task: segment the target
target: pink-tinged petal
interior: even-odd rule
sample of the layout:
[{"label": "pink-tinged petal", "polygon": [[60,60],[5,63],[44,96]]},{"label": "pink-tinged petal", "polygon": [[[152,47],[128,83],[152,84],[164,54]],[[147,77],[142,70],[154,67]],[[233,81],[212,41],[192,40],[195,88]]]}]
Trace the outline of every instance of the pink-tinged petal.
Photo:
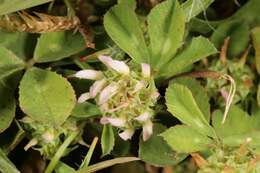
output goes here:
[{"label": "pink-tinged petal", "polygon": [[94,83],[90,88],[90,97],[94,98],[100,91],[104,86],[106,82],[106,80],[104,79],[100,80],[99,80]]},{"label": "pink-tinged petal", "polygon": [[78,103],[82,103],[91,98],[90,95],[90,93],[88,92],[86,93],[81,94],[79,98],[78,99]]},{"label": "pink-tinged petal", "polygon": [[134,91],[132,91],[132,94],[136,93],[138,91],[145,86],[144,85],[143,83],[139,81],[136,85]]},{"label": "pink-tinged petal", "polygon": [[153,133],[153,124],[149,119],[148,122],[147,120],[143,126],[143,140],[146,141],[150,138]]},{"label": "pink-tinged petal", "polygon": [[120,127],[125,125],[126,119],[122,118],[107,118],[107,119],[111,124],[113,126]]},{"label": "pink-tinged petal", "polygon": [[103,74],[103,72],[94,70],[80,70],[82,71],[78,71],[74,76],[78,78],[84,79],[97,80],[101,78],[102,78]]},{"label": "pink-tinged petal", "polygon": [[112,83],[109,85],[105,88],[104,88],[100,94],[99,99],[99,103],[102,104],[106,102],[106,101],[112,97],[118,92],[119,86],[119,85],[115,83]]},{"label": "pink-tinged petal", "polygon": [[156,99],[161,95],[159,93],[155,91],[155,93],[154,91],[151,95],[151,99]]},{"label": "pink-tinged petal", "polygon": [[108,110],[108,104],[107,103],[103,103],[100,108],[104,110]]},{"label": "pink-tinged petal", "polygon": [[121,133],[119,133],[119,135],[122,139],[126,141],[126,140],[131,139],[135,131],[134,129],[127,129]]},{"label": "pink-tinged petal", "polygon": [[101,125],[102,124],[106,124],[109,123],[108,118],[104,117],[103,116],[100,120]]},{"label": "pink-tinged petal", "polygon": [[107,63],[114,60],[109,56],[107,56],[99,55],[98,58],[102,63],[108,66],[110,65]]},{"label": "pink-tinged petal", "polygon": [[140,122],[144,122],[147,121],[150,117],[150,113],[149,112],[145,112],[143,113],[139,116],[133,119],[138,121]]},{"label": "pink-tinged petal", "polygon": [[151,72],[150,65],[145,63],[141,63],[142,71],[142,76],[146,78],[150,78]]},{"label": "pink-tinged petal", "polygon": [[225,90],[221,89],[223,90],[220,90],[221,95],[223,96],[226,101],[228,98],[228,94]]},{"label": "pink-tinged petal", "polygon": [[130,103],[125,103],[115,108],[109,110],[108,112],[111,113],[120,109],[128,106],[129,104]]},{"label": "pink-tinged petal", "polygon": [[44,133],[42,136],[42,138],[43,138],[45,142],[49,143],[53,141],[54,138],[54,134],[53,133],[49,131],[49,132]]},{"label": "pink-tinged petal", "polygon": [[106,65],[110,68],[111,68],[116,71],[125,75],[129,75],[130,71],[129,67],[122,61],[114,60],[109,56],[107,56],[99,55],[98,57],[100,61]]}]

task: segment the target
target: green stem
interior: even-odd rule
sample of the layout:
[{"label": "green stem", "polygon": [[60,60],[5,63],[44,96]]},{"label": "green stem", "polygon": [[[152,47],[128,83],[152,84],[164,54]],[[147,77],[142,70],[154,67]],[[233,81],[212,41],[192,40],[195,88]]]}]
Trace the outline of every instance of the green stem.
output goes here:
[{"label": "green stem", "polygon": [[52,10],[53,6],[55,2],[56,1],[53,1],[49,4],[48,9],[48,14],[50,14]]},{"label": "green stem", "polygon": [[55,154],[53,158],[49,164],[47,168],[44,173],[52,173],[52,172],[60,159],[65,151],[66,149],[78,134],[79,134],[80,130],[79,130],[72,132],[70,135],[59,148],[57,152]]},{"label": "green stem", "polygon": [[98,140],[98,137],[95,137],[93,140],[88,152],[85,158],[84,159],[84,160],[81,165],[79,169],[86,168],[88,167],[89,163],[93,153]]},{"label": "green stem", "polygon": [[70,2],[70,0],[64,0],[65,5],[67,6],[70,11],[69,11],[74,17],[76,13],[75,12],[75,11],[72,6]]}]

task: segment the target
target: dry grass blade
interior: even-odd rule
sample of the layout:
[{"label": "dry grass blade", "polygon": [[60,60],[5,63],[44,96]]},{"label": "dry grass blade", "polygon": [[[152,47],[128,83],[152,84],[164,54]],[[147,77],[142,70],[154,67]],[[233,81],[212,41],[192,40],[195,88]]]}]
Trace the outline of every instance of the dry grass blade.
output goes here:
[{"label": "dry grass blade", "polygon": [[0,27],[4,28],[9,31],[13,31],[35,33],[47,33],[59,31],[69,30],[74,29],[78,29],[78,28],[80,24],[80,20],[75,16],[70,17],[70,18],[62,16],[53,16],[41,13],[36,13],[35,11],[35,16],[33,16],[25,12],[18,12],[18,15],[14,14],[10,14],[2,16],[0,20]]}]

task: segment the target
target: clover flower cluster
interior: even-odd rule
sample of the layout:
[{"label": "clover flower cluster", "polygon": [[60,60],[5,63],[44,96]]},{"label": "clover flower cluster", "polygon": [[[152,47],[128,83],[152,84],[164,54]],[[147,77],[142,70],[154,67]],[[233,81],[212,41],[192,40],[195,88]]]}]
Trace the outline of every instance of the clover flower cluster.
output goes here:
[{"label": "clover flower cluster", "polygon": [[203,168],[202,168],[197,172],[200,173],[222,173],[220,172],[233,173],[239,172],[248,173],[259,173],[260,171],[260,165],[258,162],[260,157],[256,155],[250,150],[246,148],[246,145],[242,145],[240,148],[230,147],[221,148],[217,148],[212,152],[215,152],[211,156],[207,158],[206,163]]},{"label": "clover flower cluster", "polygon": [[[30,140],[26,146],[25,145],[24,149],[27,150],[32,147],[36,150],[37,150],[43,155],[47,158],[50,159],[54,156],[57,151],[62,144],[64,139],[65,139],[74,131],[78,130],[77,126],[76,121],[69,119],[61,126],[59,128],[55,128],[46,124],[39,122],[36,121],[32,119],[28,116],[25,116],[24,118],[19,121],[23,122],[24,129],[28,132]],[[67,148],[67,150],[65,154],[72,150],[73,149]]]},{"label": "clover flower cluster", "polygon": [[103,117],[100,119],[100,123],[104,124],[109,123],[113,126],[118,127],[122,132],[118,133],[120,137],[125,140],[131,139],[136,129],[143,127],[143,140],[147,141],[152,134],[152,131],[154,112],[152,108],[155,104],[159,95],[155,86],[151,73],[150,65],[145,63],[141,63],[141,71],[139,72],[131,71],[128,65],[122,61],[114,60],[111,57],[99,55],[98,57],[101,62],[107,66],[108,70],[103,72],[94,70],[82,70],[77,72],[74,77],[86,79],[95,80],[94,84],[90,87],[89,92],[84,93],[78,98],[78,102],[82,103],[90,99],[95,99],[96,103],[99,107]]}]

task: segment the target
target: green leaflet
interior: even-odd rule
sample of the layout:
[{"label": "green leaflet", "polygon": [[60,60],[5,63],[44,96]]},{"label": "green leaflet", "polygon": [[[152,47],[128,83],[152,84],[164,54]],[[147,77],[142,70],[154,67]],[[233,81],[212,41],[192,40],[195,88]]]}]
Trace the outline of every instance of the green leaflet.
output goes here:
[{"label": "green leaflet", "polygon": [[191,19],[200,13],[206,10],[206,9],[210,4],[214,2],[214,0],[188,0],[182,4],[182,8],[184,9],[185,19],[186,17],[186,22],[189,22],[190,20]]},{"label": "green leaflet", "polygon": [[3,83],[0,82],[0,97],[1,95],[0,104],[0,133],[1,133],[5,130],[10,126],[13,119],[15,115],[16,104],[15,103],[14,94],[13,90],[10,89],[5,87],[3,84]]},{"label": "green leaflet", "polygon": [[101,145],[103,153],[103,155],[105,155],[109,154],[112,150],[114,146],[115,142],[115,139],[113,129],[111,125],[109,124],[105,124],[103,128],[103,130],[101,140]]},{"label": "green leaflet", "polygon": [[186,87],[182,85],[178,84],[172,84],[167,88],[166,95],[166,104],[169,112],[183,123],[187,125],[200,132],[201,134],[213,137],[214,135],[215,137],[214,130],[209,124],[200,110],[195,101],[190,90]]},{"label": "green leaflet", "polygon": [[24,62],[15,55],[10,51],[4,47],[2,46],[0,46],[0,79],[13,73],[17,71],[22,70],[25,66]]},{"label": "green leaflet", "polygon": [[117,0],[119,5],[121,3],[126,3],[128,5],[134,10],[136,9],[136,4],[137,6],[136,1],[137,0]]},{"label": "green leaflet", "polygon": [[[160,135],[159,137],[158,134],[162,133],[166,128],[166,127],[160,124],[154,124],[153,127],[153,133],[149,140],[145,142],[141,139],[139,141],[139,158],[144,161],[150,164],[160,167],[164,167],[164,166],[176,164],[186,158],[189,155],[177,153],[173,151],[163,139]],[[140,138],[142,137],[141,135]]]},{"label": "green leaflet", "polygon": [[183,125],[178,125],[171,128],[170,128],[161,134],[163,137],[172,148],[173,149],[179,152],[185,153],[189,153],[196,152],[208,149],[213,142],[211,139],[203,135],[197,131],[187,126]]},{"label": "green leaflet", "polygon": [[185,78],[178,78],[174,80],[172,80],[170,84],[173,83],[178,83],[183,85],[189,88],[192,93],[193,96],[199,108],[205,117],[208,122],[210,122],[210,109],[209,98],[205,90],[200,83],[200,82],[192,78],[188,77],[183,77]]},{"label": "green leaflet", "polygon": [[71,113],[72,116],[80,119],[85,119],[90,118],[101,115],[101,114],[97,106],[96,105],[89,102],[85,102],[83,103],[76,103],[76,104]]},{"label": "green leaflet", "polygon": [[29,58],[33,56],[33,52],[35,47],[36,41],[36,34],[31,34],[23,32],[11,32],[13,33],[8,32],[0,31],[0,45],[1,45],[5,47],[11,51],[19,58],[23,60],[27,60]]},{"label": "green leaflet", "polygon": [[122,49],[134,60],[139,63],[140,63],[144,62],[149,63],[150,59],[149,58],[149,54],[140,25],[137,17],[133,10],[127,5],[123,3],[116,5],[109,10],[104,17],[104,25],[106,30],[108,34],[115,43]]},{"label": "green leaflet", "polygon": [[182,9],[176,0],[169,0],[159,4],[154,8],[153,8],[148,17],[148,32],[150,37],[151,45],[151,56],[152,56],[150,64],[152,67],[159,68],[163,65],[167,63],[174,55],[179,47],[181,46],[184,34],[185,22],[184,14]]},{"label": "green leaflet", "polygon": [[247,24],[240,21],[230,21],[226,22],[222,22],[218,27],[213,33],[210,39],[213,44],[214,44],[219,51],[224,43],[225,38],[230,37],[230,39],[227,51],[228,56],[235,57],[233,56],[238,56],[245,51],[248,45],[250,38],[249,28]]},{"label": "green leaflet", "polygon": [[71,112],[75,104],[76,100],[75,96],[74,91],[70,84],[66,79],[59,75],[53,72],[44,70],[34,67],[27,70],[23,77],[19,87],[19,98],[20,106],[24,112],[34,119],[50,125],[56,126],[56,127],[60,125],[67,119]]},{"label": "green leaflet", "polygon": [[54,32],[46,34],[41,34],[41,35],[37,43],[34,53],[34,58],[36,62],[47,62],[59,60],[68,57],[81,51],[86,48],[85,42],[80,33],[78,32],[75,34],[73,34],[73,31],[61,31],[57,32]]},{"label": "green leaflet", "polygon": [[212,122],[215,130],[219,137],[222,138],[234,135],[241,134],[251,131],[256,130],[260,130],[258,116],[250,116],[245,112],[238,107],[236,106],[231,106],[224,124],[221,123],[224,113],[224,112],[220,110],[217,110],[213,113],[212,118]]},{"label": "green leaflet", "polygon": [[0,3],[0,15],[1,15],[17,11],[32,7],[46,3],[51,1],[53,0],[10,0],[12,1],[8,0],[1,0]]},{"label": "green leaflet", "polygon": [[161,70],[158,75],[160,76],[164,76],[168,77],[173,75],[185,67],[194,63],[210,55],[217,53],[217,51],[213,44],[207,39],[203,37],[196,37],[198,38],[193,38],[190,42],[185,45],[182,51],[177,54],[170,62],[162,67]]}]

